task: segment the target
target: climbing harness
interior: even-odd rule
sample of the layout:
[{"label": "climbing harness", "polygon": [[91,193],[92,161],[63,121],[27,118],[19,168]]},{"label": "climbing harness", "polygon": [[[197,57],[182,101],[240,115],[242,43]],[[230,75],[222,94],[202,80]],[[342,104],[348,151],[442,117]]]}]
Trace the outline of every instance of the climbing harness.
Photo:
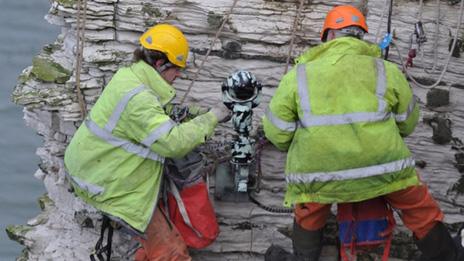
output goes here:
[{"label": "climbing harness", "polygon": [[[357,250],[365,248],[369,249],[378,247],[384,244],[384,249],[381,261],[388,261],[395,222],[392,209],[382,196],[368,200],[354,203],[337,203],[337,219],[339,230],[340,250],[340,254],[343,261],[355,260]],[[352,255],[348,256],[346,252],[349,249]]]},{"label": "climbing harness", "polygon": [[[92,261],[96,261],[98,257],[98,261],[109,261],[111,258],[112,239],[113,235],[113,229],[114,229],[111,223],[111,220],[105,215],[103,215],[103,218],[101,228],[100,237],[97,242],[95,246],[94,250],[90,255],[90,260]],[[105,231],[108,230],[107,237],[107,244],[103,247],[102,244],[104,239]],[[106,253],[106,260],[103,256],[104,253]]]},{"label": "climbing harness", "polygon": [[298,25],[298,20],[299,22],[301,12],[303,8],[303,6],[304,0],[300,0],[298,10],[297,8],[296,16],[295,16],[293,24],[291,37],[290,44],[286,61],[286,65],[284,70],[284,74],[286,74],[288,70],[289,65],[293,50],[294,42],[295,35],[297,30],[296,29]]},{"label": "climbing harness", "polygon": [[229,17],[232,13],[238,1],[239,0],[234,0],[233,4],[232,5],[226,15],[215,35],[214,39],[211,41],[210,46],[194,76],[193,79],[188,87],[186,92],[182,98],[180,102],[181,106],[183,104],[186,98],[189,94],[193,85],[197,79],[199,75],[199,73],[203,68],[204,65],[212,50],[214,44],[219,37],[225,24],[229,21]]},{"label": "climbing harness", "polygon": [[81,111],[82,119],[85,119],[87,113],[86,108],[85,102],[81,88],[80,76],[82,67],[83,53],[84,46],[85,40],[85,27],[87,16],[87,0],[78,0],[77,5],[77,23],[76,52],[77,50],[76,59],[76,87],[77,95],[79,106]]}]

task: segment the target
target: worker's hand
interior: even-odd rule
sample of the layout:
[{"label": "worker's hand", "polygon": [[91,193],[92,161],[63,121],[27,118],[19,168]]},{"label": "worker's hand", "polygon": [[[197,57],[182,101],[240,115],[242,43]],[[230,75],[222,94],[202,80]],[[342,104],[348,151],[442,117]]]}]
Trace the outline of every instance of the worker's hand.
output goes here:
[{"label": "worker's hand", "polygon": [[232,114],[232,113],[228,108],[221,104],[214,107],[209,110],[217,117],[219,123],[227,122],[231,118]]}]

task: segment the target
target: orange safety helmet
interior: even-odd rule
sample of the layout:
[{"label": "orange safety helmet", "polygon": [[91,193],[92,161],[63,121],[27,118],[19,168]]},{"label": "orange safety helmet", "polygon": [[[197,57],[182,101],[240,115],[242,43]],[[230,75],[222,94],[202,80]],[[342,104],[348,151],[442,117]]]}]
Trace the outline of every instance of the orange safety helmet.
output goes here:
[{"label": "orange safety helmet", "polygon": [[351,26],[357,26],[363,29],[367,34],[368,29],[364,15],[358,9],[353,6],[347,5],[343,5],[341,6],[337,6],[330,10],[327,15],[325,19],[324,25],[321,32],[321,39],[324,43],[327,37],[327,33],[329,29],[340,29],[345,28]]},{"label": "orange safety helmet", "polygon": [[166,24],[159,24],[152,27],[145,32],[140,38],[140,44],[146,49],[159,51],[165,54],[170,63],[171,63],[182,68],[186,68],[186,62],[189,50],[188,42],[186,38],[182,32],[176,27],[172,25]]}]

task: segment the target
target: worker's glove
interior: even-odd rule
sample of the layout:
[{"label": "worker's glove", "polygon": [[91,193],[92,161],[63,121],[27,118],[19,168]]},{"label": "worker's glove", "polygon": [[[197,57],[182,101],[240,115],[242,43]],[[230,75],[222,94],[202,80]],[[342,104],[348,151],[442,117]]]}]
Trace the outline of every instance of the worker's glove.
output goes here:
[{"label": "worker's glove", "polygon": [[210,109],[210,110],[217,118],[219,123],[221,123],[229,121],[231,119],[232,113],[228,108],[223,105],[219,105]]}]

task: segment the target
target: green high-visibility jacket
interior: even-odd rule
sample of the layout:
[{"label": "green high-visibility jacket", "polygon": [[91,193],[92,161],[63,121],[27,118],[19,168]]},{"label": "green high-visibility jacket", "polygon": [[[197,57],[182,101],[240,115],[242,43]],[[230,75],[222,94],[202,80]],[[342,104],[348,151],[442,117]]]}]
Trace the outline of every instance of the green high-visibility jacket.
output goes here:
[{"label": "green high-visibility jacket", "polygon": [[121,221],[137,232],[144,233],[155,209],[160,191],[164,157],[177,158],[185,155],[211,135],[218,119],[212,112],[205,113],[185,123],[177,124],[170,119],[163,109],[175,96],[175,90],[150,66],[141,60],[129,67],[120,69],[113,77],[90,112],[88,117],[76,132],[65,152],[65,166],[75,189],[75,193],[88,203],[112,217]]},{"label": "green high-visibility jacket", "polygon": [[406,79],[397,66],[380,58],[380,49],[375,45],[350,37],[342,37],[312,48],[297,59],[297,65],[283,77],[270,103],[263,120],[265,135],[277,148],[288,152],[285,170],[287,186],[284,205],[289,206],[296,203],[315,202],[321,203],[352,202],[365,200],[399,190],[419,183],[415,170],[415,162],[401,137],[411,134],[419,118],[419,110],[412,92]]}]

